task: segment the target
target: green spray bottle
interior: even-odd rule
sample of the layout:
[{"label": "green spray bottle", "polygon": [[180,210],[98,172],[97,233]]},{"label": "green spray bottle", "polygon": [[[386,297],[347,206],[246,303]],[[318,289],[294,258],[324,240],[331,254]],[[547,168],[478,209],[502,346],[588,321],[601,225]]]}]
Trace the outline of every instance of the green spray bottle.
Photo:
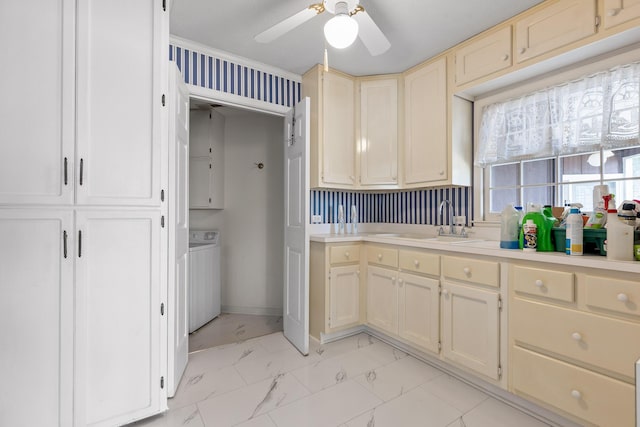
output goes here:
[{"label": "green spray bottle", "polygon": [[[527,211],[522,220],[523,225],[527,223],[527,220],[531,220],[536,224],[538,236],[537,245],[537,251],[553,251],[553,247],[551,243],[551,229],[555,220],[553,222],[542,213],[541,207],[539,204],[529,203],[527,207]],[[521,228],[519,239],[519,246],[522,250],[524,246],[524,233]]]}]

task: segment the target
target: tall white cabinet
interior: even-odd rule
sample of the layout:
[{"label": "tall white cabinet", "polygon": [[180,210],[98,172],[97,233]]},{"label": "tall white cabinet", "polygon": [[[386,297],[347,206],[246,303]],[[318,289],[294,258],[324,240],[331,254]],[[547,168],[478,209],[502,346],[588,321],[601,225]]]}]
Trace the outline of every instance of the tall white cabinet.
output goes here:
[{"label": "tall white cabinet", "polygon": [[[166,172],[166,47],[168,43],[168,14],[162,0],[100,2],[93,0],[42,0],[28,2],[4,2],[0,8],[0,31],[11,59],[0,70],[0,86],[5,100],[0,107],[3,124],[0,134],[0,284],[2,294],[0,339],[3,347],[0,375],[3,379],[2,406],[0,425],[77,426],[118,426],[166,409],[166,261],[162,177]],[[41,112],[34,123],[33,105]]]}]

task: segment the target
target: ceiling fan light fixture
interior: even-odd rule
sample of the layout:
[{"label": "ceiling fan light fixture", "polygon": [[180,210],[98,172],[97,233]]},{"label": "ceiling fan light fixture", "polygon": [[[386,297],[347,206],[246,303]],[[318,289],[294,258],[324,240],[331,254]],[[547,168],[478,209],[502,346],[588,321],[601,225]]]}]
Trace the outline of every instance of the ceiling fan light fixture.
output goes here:
[{"label": "ceiling fan light fixture", "polygon": [[354,42],[358,35],[358,23],[349,15],[347,3],[345,2],[337,2],[335,6],[336,10],[336,15],[327,22],[324,27],[324,31],[325,37],[328,43],[335,48],[340,49],[346,48]]}]

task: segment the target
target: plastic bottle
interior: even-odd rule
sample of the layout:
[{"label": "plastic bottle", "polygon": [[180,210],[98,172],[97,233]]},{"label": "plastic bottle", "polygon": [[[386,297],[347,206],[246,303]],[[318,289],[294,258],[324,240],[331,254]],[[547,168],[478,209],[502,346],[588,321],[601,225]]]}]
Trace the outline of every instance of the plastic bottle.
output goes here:
[{"label": "plastic bottle", "polygon": [[633,249],[634,241],[634,235],[635,227],[627,224],[618,218],[617,211],[614,203],[610,200],[607,215],[607,237],[605,245],[606,249],[606,255],[608,260],[630,261],[634,259]]},{"label": "plastic bottle", "polygon": [[503,210],[501,214],[501,230],[500,247],[506,249],[519,249],[519,228],[521,217],[519,212],[514,208],[512,204],[508,204]]},{"label": "plastic bottle", "polygon": [[537,250],[537,242],[538,238],[537,233],[537,226],[533,219],[527,219],[523,225],[523,251],[528,251],[533,252]]},{"label": "plastic bottle", "polygon": [[525,224],[531,219],[536,226],[536,245],[537,251],[546,251],[550,252],[554,250],[551,241],[551,230],[553,223],[545,218],[545,216],[541,213],[541,209],[540,205],[534,204],[529,204],[528,211],[523,218],[523,228],[520,235],[519,247],[525,249],[525,243],[524,239],[525,231]]},{"label": "plastic bottle", "polygon": [[566,254],[571,255],[583,255],[583,222],[582,215],[577,208],[571,208],[571,209],[566,221],[566,236],[565,240],[566,250]]}]

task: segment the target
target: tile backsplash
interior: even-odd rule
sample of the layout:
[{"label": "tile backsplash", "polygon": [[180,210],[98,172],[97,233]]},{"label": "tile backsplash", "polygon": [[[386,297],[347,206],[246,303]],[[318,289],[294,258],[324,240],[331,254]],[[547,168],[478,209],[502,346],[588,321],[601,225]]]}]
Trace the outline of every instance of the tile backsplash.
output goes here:
[{"label": "tile backsplash", "polygon": [[[456,216],[464,215],[466,219],[466,225],[469,225],[472,212],[471,188],[465,187],[447,187],[430,189],[402,191],[385,193],[370,193],[327,190],[310,190],[310,209],[311,215],[320,215],[324,224],[337,223],[338,206],[342,204],[345,208],[345,222],[350,222],[351,206],[356,205],[358,213],[358,223],[385,223],[408,224],[441,225],[438,209],[441,200],[447,200],[451,201]],[[444,224],[448,224],[446,212],[444,218]]]}]

